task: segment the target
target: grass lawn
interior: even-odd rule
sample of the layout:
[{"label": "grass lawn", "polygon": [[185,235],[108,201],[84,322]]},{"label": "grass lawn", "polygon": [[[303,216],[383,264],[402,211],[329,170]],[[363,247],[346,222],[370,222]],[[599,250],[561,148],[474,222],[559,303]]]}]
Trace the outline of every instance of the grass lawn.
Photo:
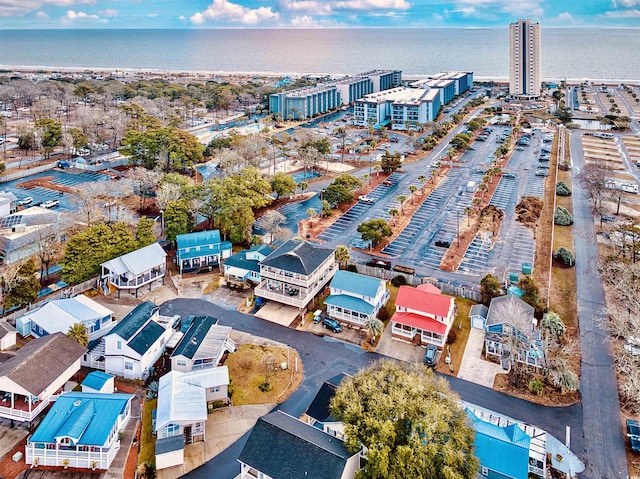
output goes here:
[{"label": "grass lawn", "polygon": [[[296,350],[276,347],[248,344],[243,344],[235,352],[229,355],[225,364],[228,366],[231,382],[230,388],[232,392],[231,399],[234,406],[250,404],[270,404],[280,403],[287,399],[302,383],[304,373],[302,363]],[[268,373],[269,391],[262,391],[259,386],[265,382]],[[289,362],[290,367],[286,370],[281,370],[281,364]]]},{"label": "grass lawn", "polygon": [[153,434],[152,421],[152,411],[157,407],[157,399],[145,399],[142,420],[142,427],[140,449],[138,459],[138,464],[143,464],[147,463],[155,465],[155,445],[156,439]]},{"label": "grass lawn", "polygon": [[472,300],[456,297],[455,301],[457,309],[456,316],[451,330],[455,331],[456,337],[455,341],[451,344],[449,344],[451,356],[451,365],[446,365],[444,359],[447,355],[446,346],[436,370],[441,373],[456,376],[459,371],[462,359],[471,327],[471,322],[469,318],[469,312],[472,306],[478,304]]}]

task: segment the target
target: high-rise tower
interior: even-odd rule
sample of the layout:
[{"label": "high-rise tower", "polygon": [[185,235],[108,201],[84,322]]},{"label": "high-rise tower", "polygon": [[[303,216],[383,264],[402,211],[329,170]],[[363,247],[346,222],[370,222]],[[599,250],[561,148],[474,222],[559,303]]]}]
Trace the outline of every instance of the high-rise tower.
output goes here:
[{"label": "high-rise tower", "polygon": [[532,23],[529,19],[520,19],[516,22],[509,25],[510,51],[510,76],[509,91],[510,95],[524,97],[536,97],[540,96],[541,80],[541,44],[540,23]]}]

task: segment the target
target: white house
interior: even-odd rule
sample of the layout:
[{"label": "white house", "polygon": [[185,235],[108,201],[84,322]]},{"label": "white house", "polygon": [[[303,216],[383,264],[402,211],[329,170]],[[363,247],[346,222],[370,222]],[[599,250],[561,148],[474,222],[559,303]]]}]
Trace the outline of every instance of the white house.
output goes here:
[{"label": "white house", "polygon": [[131,416],[131,402],[134,396],[123,394],[107,394],[76,392],[70,392],[60,396],[32,435],[28,439],[25,449],[26,455],[25,460],[26,464],[41,466],[51,466],[100,470],[107,470],[111,464],[121,446],[119,432],[124,429]]},{"label": "white house", "polygon": [[236,348],[235,343],[230,337],[231,327],[217,325],[217,319],[207,316],[195,317],[175,348],[171,356],[171,371],[189,372],[195,370],[218,367],[225,353],[234,352]]},{"label": "white house", "polygon": [[469,315],[471,321],[471,325],[473,328],[480,329],[484,330],[486,326],[486,321],[489,309],[485,305],[481,304],[477,304],[472,306],[470,310]]},{"label": "white house", "polygon": [[99,340],[90,342],[89,351],[83,358],[83,365],[97,369],[103,370],[107,373],[132,379],[145,379],[152,371],[152,367],[164,351],[165,345],[173,333],[174,319],[160,316],[156,305],[150,302],[144,302],[136,307],[112,328],[109,333]]},{"label": "white house", "polygon": [[17,338],[17,332],[15,328],[9,323],[5,321],[0,321],[0,351],[4,351],[15,347]]},{"label": "white house", "polygon": [[93,393],[103,393],[110,394],[115,391],[115,387],[114,376],[100,371],[93,371],[87,375],[81,384],[82,392]]},{"label": "white house", "polygon": [[31,335],[38,337],[57,332],[67,333],[74,324],[80,323],[84,325],[91,341],[101,337],[109,331],[115,324],[112,311],[84,295],[80,294],[76,297],[50,301],[40,308],[30,311],[23,316],[16,319],[16,326],[19,333],[24,337]]},{"label": "white house", "polygon": [[112,289],[118,292],[120,298],[120,290],[135,293],[136,297],[139,289],[144,286],[150,286],[156,281],[164,281],[166,269],[166,253],[158,243],[154,243],[101,264],[102,271],[101,276],[101,284],[105,293],[109,293]]},{"label": "white house", "polygon": [[330,284],[330,294],[324,301],[329,316],[338,320],[346,322],[358,327],[365,327],[370,318],[376,317],[381,308],[386,304],[389,298],[389,293],[384,280],[339,269],[335,274]]},{"label": "white house", "polygon": [[205,423],[208,413],[209,405],[215,402],[228,403],[229,372],[227,366],[223,366],[184,373],[177,371],[171,371],[159,379],[158,397],[155,430],[157,434],[156,453],[156,469],[162,469],[184,463],[184,445],[205,440]]},{"label": "white house", "polygon": [[34,339],[18,350],[15,355],[0,363],[0,417],[13,420],[31,422],[60,394],[65,383],[73,377],[80,369],[80,359],[87,349],[61,333],[55,333],[44,337]]}]

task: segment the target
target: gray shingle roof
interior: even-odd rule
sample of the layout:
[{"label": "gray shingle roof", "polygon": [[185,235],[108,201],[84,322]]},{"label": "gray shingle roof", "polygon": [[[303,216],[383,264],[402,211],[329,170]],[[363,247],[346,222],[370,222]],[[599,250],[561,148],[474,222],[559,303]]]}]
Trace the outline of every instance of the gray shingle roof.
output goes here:
[{"label": "gray shingle roof", "polygon": [[282,479],[341,479],[348,459],[355,455],[348,451],[340,440],[322,431],[280,411],[276,411],[260,418],[253,429],[240,455],[238,460],[273,478]]},{"label": "gray shingle roof", "polygon": [[184,449],[184,436],[180,435],[178,436],[173,436],[157,439],[155,446],[155,452],[156,456],[167,453]]},{"label": "gray shingle roof", "polygon": [[476,304],[471,307],[469,314],[470,317],[476,316],[480,316],[486,319],[488,314],[489,309],[484,305],[482,304]]},{"label": "gray shingle roof", "polygon": [[81,358],[87,349],[75,341],[67,337],[62,333],[55,333],[31,341],[17,351],[13,357],[0,364],[0,377],[5,376],[25,389],[33,395],[39,395],[48,387],[62,374]]},{"label": "gray shingle roof", "polygon": [[522,332],[526,333],[532,330],[532,321],[534,318],[534,308],[515,295],[509,294],[499,297],[493,298],[490,304],[486,322],[487,326],[504,323],[510,324]]},{"label": "gray shingle roof", "polygon": [[128,342],[128,346],[141,355],[145,353],[165,331],[165,329],[154,321],[151,321]]},{"label": "gray shingle roof", "polygon": [[327,248],[304,241],[289,240],[263,260],[260,264],[295,273],[305,275],[309,275],[314,271],[330,256],[334,254],[334,249]]},{"label": "gray shingle roof", "polygon": [[331,416],[330,405],[330,401],[335,395],[337,388],[345,377],[349,377],[346,373],[342,373],[324,382],[320,389],[314,398],[306,412],[309,417],[321,422],[333,422],[336,420]]},{"label": "gray shingle roof", "polygon": [[201,316],[195,318],[186,332],[176,347],[171,357],[182,356],[186,357],[190,359],[194,359],[197,352],[202,349],[205,357],[214,357],[220,354],[223,348],[232,328],[225,326],[217,326],[217,319],[207,316]]}]

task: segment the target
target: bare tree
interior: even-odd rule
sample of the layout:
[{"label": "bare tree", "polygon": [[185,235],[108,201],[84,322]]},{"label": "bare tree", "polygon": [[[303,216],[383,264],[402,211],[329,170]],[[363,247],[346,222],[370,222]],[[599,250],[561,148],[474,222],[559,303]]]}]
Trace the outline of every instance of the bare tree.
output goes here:
[{"label": "bare tree", "polygon": [[269,210],[261,219],[261,225],[263,230],[270,235],[270,239],[269,243],[270,245],[273,241],[274,234],[278,233],[281,225],[286,221],[286,218],[283,214],[276,210]]}]

